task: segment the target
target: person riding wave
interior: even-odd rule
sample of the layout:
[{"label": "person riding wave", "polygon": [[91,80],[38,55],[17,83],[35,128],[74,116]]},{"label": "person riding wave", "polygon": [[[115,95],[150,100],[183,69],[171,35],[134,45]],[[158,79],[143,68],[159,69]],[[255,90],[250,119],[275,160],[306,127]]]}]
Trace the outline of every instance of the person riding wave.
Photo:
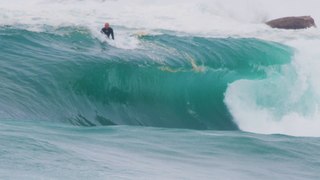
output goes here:
[{"label": "person riding wave", "polygon": [[105,33],[103,34],[107,35],[108,38],[110,38],[110,34],[112,38],[114,41],[114,34],[113,30],[110,26],[109,23],[105,23],[105,26],[101,29],[101,33]]}]

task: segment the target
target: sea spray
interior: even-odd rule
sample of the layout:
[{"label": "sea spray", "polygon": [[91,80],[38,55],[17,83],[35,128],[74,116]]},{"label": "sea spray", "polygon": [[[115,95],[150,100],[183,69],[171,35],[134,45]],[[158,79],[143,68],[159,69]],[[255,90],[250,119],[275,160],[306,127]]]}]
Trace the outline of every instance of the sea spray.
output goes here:
[{"label": "sea spray", "polygon": [[318,61],[319,57],[317,47],[320,43],[318,40],[292,41],[292,46],[300,48],[296,52],[291,64],[284,65],[279,73],[269,72],[269,77],[263,80],[257,81],[240,80],[230,85],[227,91],[225,100],[237,123],[242,130],[259,133],[279,133],[300,136],[319,136],[318,126],[320,126],[318,105],[320,103],[318,87],[319,88],[317,77],[319,65]]}]

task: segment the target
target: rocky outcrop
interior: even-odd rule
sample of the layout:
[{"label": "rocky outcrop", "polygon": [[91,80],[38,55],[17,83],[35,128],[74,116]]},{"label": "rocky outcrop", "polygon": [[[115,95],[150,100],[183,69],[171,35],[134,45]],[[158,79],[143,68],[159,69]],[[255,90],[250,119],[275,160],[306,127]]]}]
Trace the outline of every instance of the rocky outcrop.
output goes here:
[{"label": "rocky outcrop", "polygon": [[301,16],[297,17],[287,17],[276,19],[266,22],[266,24],[273,28],[288,29],[302,29],[312,27],[316,27],[314,19],[310,16]]}]

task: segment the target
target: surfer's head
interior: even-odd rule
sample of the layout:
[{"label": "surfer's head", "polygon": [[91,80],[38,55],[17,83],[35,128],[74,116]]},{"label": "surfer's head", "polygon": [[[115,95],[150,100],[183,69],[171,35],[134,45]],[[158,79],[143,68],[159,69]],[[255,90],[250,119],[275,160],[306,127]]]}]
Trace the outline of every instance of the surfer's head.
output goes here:
[{"label": "surfer's head", "polygon": [[105,23],[104,27],[107,28],[109,28],[109,23]]}]

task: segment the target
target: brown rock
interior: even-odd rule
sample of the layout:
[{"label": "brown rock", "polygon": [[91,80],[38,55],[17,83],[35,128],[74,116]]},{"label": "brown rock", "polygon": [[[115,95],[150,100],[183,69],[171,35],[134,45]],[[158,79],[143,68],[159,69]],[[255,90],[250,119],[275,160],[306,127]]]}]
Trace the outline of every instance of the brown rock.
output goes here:
[{"label": "brown rock", "polygon": [[287,17],[276,19],[266,22],[266,24],[273,28],[288,29],[302,29],[312,27],[316,27],[314,20],[311,16],[301,16],[297,17]]}]

